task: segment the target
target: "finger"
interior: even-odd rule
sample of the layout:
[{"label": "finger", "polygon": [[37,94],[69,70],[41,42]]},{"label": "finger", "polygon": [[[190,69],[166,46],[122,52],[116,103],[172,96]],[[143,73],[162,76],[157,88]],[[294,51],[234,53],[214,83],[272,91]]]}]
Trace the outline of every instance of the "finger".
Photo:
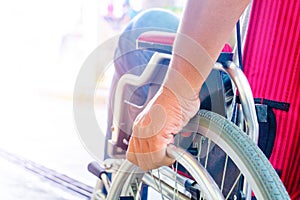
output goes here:
[{"label": "finger", "polygon": [[143,170],[146,171],[153,168],[154,167],[152,163],[151,157],[149,152],[151,151],[149,148],[148,141],[144,140],[140,140],[134,137],[133,136],[130,140],[129,146],[126,155],[128,160],[138,166]]},{"label": "finger", "polygon": [[171,165],[176,161],[172,158],[168,157],[166,152],[166,148],[163,148],[163,149],[157,152],[153,152],[151,155],[151,159],[155,162],[153,162],[155,168],[158,168],[162,166],[169,166]]},{"label": "finger", "polygon": [[134,123],[133,130],[133,134],[134,136],[142,139],[146,139],[150,137],[153,137],[161,132],[164,127],[165,129],[166,123],[167,115],[166,111],[164,107],[158,104],[154,104],[152,107],[148,108],[148,106],[142,111],[136,119]]},{"label": "finger", "polygon": [[149,141],[145,140],[138,140],[139,145],[141,154],[140,152],[135,156],[137,156],[138,164],[141,169],[145,171],[147,171],[151,169],[153,169],[153,162],[150,155],[151,155],[151,151],[149,143]]},{"label": "finger", "polygon": [[126,159],[133,163],[133,164],[138,165],[138,160],[137,162],[136,154],[134,148],[135,150],[134,138],[132,138],[129,140],[129,144],[126,154]]},{"label": "finger", "polygon": [[171,162],[167,160],[165,160],[166,154],[164,149],[153,151],[153,144],[148,141],[138,140],[140,141],[134,141],[139,144],[138,146],[142,148],[137,151],[140,153],[135,152],[135,156],[136,158],[137,164],[142,170],[147,171],[149,170],[158,168],[166,164],[168,164]]},{"label": "finger", "polygon": [[[175,160],[167,156],[165,147],[164,147],[159,150],[153,151],[148,151],[147,153],[143,153],[137,154],[137,158],[139,165],[141,169],[146,170],[156,169],[162,166],[169,166],[173,164]],[[151,149],[151,146],[148,146],[149,149]],[[148,143],[148,145],[152,145],[150,144]],[[146,144],[143,145],[146,146]]]},{"label": "finger", "polygon": [[135,153],[129,152],[127,151],[126,155],[126,159],[132,163],[138,166],[138,163]]},{"label": "finger", "polygon": [[141,153],[137,155],[138,159],[139,166],[142,170],[147,171],[152,170],[150,169],[155,169],[155,165],[153,165],[153,163],[150,153]]}]

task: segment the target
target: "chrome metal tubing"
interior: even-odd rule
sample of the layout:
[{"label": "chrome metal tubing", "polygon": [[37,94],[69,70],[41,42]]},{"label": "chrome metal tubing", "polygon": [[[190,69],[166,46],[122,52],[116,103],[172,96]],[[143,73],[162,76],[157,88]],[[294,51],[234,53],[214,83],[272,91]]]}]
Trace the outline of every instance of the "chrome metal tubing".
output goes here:
[{"label": "chrome metal tubing", "polygon": [[[120,183],[124,184],[125,182],[131,178],[131,176],[136,175],[143,176],[144,174],[145,173],[136,166],[129,161],[128,160],[124,160],[123,164],[120,167],[111,185],[111,187],[106,199],[109,200],[118,200],[119,196],[119,195],[116,194],[121,194],[121,192],[123,188],[119,186],[121,185],[115,183]],[[136,173],[138,174],[135,174]]]},{"label": "chrome metal tubing", "polygon": [[172,158],[174,159],[184,166],[185,168],[196,181],[199,185],[199,186],[208,199],[216,200],[216,199],[220,200],[225,198],[224,197],[221,192],[214,180],[212,178],[203,166],[202,166],[194,159],[192,155],[188,153],[183,149],[176,147],[172,144],[169,144],[167,148],[167,155]]},{"label": "chrome metal tubing", "polygon": [[218,63],[215,64],[214,68],[227,73],[230,77],[236,86],[239,93],[239,97],[242,105],[242,109],[246,124],[247,130],[247,132],[250,138],[257,144],[258,140],[259,132],[258,133],[259,130],[257,118],[254,101],[252,91],[249,83],[246,77],[240,68],[236,66],[236,64],[232,62],[229,62],[227,67],[223,66],[222,64]]},{"label": "chrome metal tubing", "polygon": [[[190,197],[178,191],[178,193],[174,194],[174,187],[171,186],[167,183],[156,176],[152,176],[148,173],[146,173],[143,178],[143,182],[158,192],[163,194],[164,197],[168,197],[170,199],[174,199],[176,197],[175,199],[183,200],[189,200],[190,198]],[[159,184],[160,188],[157,187],[156,183]]]}]

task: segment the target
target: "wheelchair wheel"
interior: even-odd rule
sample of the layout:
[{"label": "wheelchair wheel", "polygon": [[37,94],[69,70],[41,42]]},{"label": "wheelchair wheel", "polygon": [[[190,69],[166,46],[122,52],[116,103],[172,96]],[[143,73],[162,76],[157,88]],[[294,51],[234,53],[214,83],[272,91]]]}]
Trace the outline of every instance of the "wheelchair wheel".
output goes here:
[{"label": "wheelchair wheel", "polygon": [[[268,160],[257,146],[236,126],[229,121],[215,113],[208,111],[200,110],[198,114],[194,117],[185,129],[186,132],[194,132],[190,137],[181,137],[179,133],[177,139],[179,147],[170,146],[167,151],[170,156],[176,158],[176,163],[170,167],[164,167],[145,173],[129,162],[125,161],[114,178],[107,199],[144,199],[145,194],[145,190],[152,190],[157,191],[158,195],[162,199],[242,199],[242,189],[235,188],[248,188],[241,184],[241,179],[246,180],[256,198],[266,200],[266,199],[275,200],[290,199],[281,181]],[[215,148],[224,150],[224,156],[220,155],[220,151]],[[222,171],[221,175],[212,168]],[[220,160],[225,162],[220,165]],[[219,155],[221,159],[215,159]],[[182,148],[188,149],[189,153]],[[219,161],[209,161],[214,159]],[[203,166],[199,164],[203,162]],[[151,197],[148,199],[155,199]]]}]

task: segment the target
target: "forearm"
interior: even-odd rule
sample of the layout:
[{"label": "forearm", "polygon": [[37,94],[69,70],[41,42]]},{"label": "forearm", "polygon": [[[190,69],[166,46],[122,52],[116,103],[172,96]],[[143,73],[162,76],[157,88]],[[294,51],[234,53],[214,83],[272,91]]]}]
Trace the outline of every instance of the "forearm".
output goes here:
[{"label": "forearm", "polygon": [[[179,28],[177,37],[174,48],[174,55],[171,64],[171,68],[182,74],[189,82],[195,91],[199,91],[204,81],[210,72],[216,59],[218,58],[219,54],[233,29],[238,19],[248,4],[250,0],[189,0],[187,3],[181,24]],[[190,46],[186,44],[190,42]]]}]

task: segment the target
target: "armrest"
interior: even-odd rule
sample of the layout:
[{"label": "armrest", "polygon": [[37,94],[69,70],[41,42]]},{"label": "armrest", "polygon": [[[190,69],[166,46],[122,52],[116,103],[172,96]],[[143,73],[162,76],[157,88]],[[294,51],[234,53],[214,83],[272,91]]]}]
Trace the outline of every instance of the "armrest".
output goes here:
[{"label": "armrest", "polygon": [[[156,51],[158,52],[171,54],[176,35],[176,33],[169,32],[155,31],[149,31],[141,34],[138,38],[136,42],[136,48],[139,49],[144,49]],[[224,60],[227,61],[231,59],[232,59],[232,49],[230,45],[226,43],[223,48],[220,57],[218,58],[218,62],[220,62],[223,64],[225,64]]]},{"label": "armrest", "polygon": [[172,48],[176,35],[176,33],[167,32],[155,31],[148,31],[150,32],[145,32],[140,35],[137,40],[136,43],[138,49],[144,49],[158,51],[164,53],[170,53],[172,52]]}]

